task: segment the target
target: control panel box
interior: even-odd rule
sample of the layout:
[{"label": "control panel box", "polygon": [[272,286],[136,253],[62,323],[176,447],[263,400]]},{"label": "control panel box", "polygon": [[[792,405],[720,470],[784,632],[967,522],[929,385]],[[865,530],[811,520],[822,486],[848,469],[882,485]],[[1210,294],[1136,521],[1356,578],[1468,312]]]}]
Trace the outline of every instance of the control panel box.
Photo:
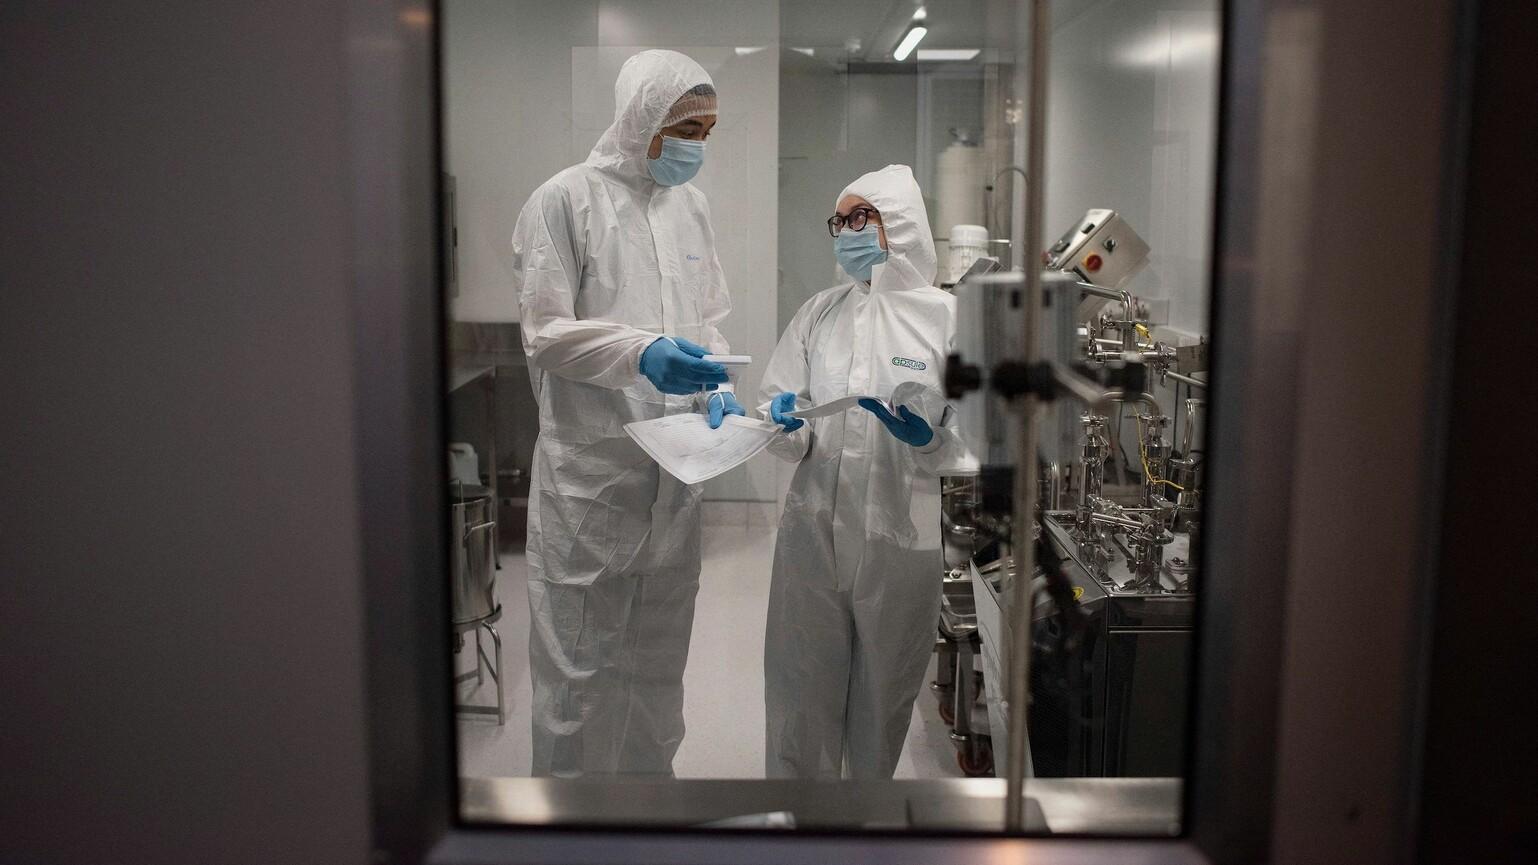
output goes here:
[{"label": "control panel box", "polygon": [[1150,249],[1147,244],[1115,211],[1107,209],[1093,209],[1044,253],[1046,268],[1073,273],[1084,282],[1107,288],[1118,288],[1146,265]]}]

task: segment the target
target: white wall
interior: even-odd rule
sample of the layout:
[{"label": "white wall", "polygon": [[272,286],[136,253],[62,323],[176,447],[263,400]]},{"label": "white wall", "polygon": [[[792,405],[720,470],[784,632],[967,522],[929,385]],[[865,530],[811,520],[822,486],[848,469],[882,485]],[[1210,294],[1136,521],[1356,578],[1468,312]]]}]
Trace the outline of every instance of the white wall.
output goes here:
[{"label": "white wall", "polygon": [[1207,333],[1207,293],[1216,144],[1215,133],[1218,63],[1219,16],[1217,0],[1105,0],[1063,9],[1054,27],[1049,95],[1045,240],[1049,241],[1094,206],[1117,209],[1152,247],[1149,265],[1127,285],[1138,296],[1170,300],[1170,325],[1191,333]]},{"label": "white wall", "polygon": [[518,321],[517,303],[511,287],[511,235],[519,211],[536,186],[574,162],[571,156],[571,47],[597,44],[599,0],[565,0],[555,3],[532,0],[449,0],[443,5],[444,40],[443,65],[445,168],[456,177],[459,237],[459,295],[450,306],[453,318],[463,321],[500,322]]},{"label": "white wall", "polygon": [[892,163],[914,165],[917,130],[915,121],[916,77],[911,75],[849,74],[825,61],[786,50],[782,55],[781,101],[784,111],[779,130],[779,326],[784,328],[806,300],[840,280],[825,220],[832,214],[836,196],[850,182],[865,173]]}]

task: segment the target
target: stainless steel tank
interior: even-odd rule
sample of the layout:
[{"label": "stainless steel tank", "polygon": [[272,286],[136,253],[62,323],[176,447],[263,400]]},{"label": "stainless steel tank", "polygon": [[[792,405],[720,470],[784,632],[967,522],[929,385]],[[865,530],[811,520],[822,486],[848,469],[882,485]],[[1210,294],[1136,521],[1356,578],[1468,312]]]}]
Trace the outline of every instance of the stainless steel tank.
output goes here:
[{"label": "stainless steel tank", "polygon": [[470,625],[487,618],[495,611],[495,521],[491,519],[491,494],[487,488],[474,485],[454,484],[450,486],[452,570],[452,619],[455,625]]}]

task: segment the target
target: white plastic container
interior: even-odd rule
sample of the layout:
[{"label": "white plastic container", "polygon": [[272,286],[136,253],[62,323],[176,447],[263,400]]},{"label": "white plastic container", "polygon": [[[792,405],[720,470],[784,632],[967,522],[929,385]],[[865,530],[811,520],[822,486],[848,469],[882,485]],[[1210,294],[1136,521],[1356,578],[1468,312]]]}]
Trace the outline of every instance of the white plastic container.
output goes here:
[{"label": "white plastic container", "polygon": [[463,442],[450,442],[448,448],[450,480],[472,486],[480,484],[478,456],[473,446]]},{"label": "white plastic container", "polygon": [[982,148],[957,140],[945,148],[937,159],[934,196],[935,206],[934,215],[936,228],[957,224],[974,224],[985,220],[984,207],[987,164],[987,154]]},{"label": "white plastic container", "polygon": [[959,224],[950,227],[949,238],[948,282],[954,283],[962,277],[977,259],[988,254],[988,231],[983,225]]}]

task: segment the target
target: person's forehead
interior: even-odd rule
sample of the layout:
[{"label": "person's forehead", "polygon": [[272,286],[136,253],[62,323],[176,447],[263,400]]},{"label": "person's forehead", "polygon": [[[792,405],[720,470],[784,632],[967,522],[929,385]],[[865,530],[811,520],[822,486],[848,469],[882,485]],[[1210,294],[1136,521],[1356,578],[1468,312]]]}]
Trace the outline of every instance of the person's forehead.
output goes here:
[{"label": "person's forehead", "polygon": [[867,207],[875,210],[876,208],[869,201],[862,197],[854,194],[849,194],[840,199],[836,208],[839,213],[845,214],[849,213],[852,209],[859,207]]}]

